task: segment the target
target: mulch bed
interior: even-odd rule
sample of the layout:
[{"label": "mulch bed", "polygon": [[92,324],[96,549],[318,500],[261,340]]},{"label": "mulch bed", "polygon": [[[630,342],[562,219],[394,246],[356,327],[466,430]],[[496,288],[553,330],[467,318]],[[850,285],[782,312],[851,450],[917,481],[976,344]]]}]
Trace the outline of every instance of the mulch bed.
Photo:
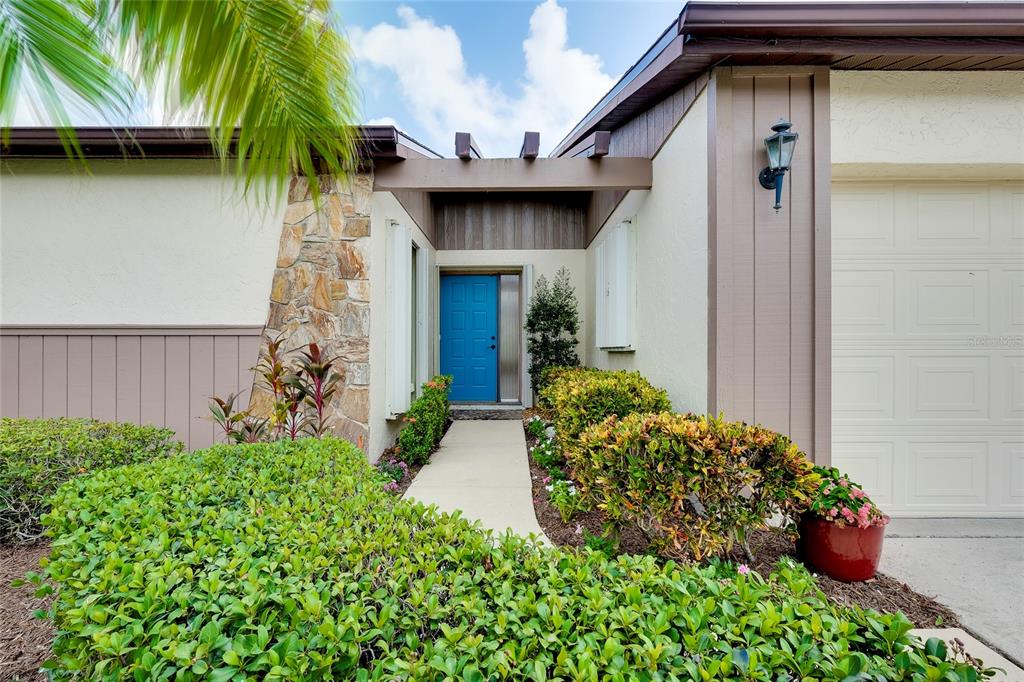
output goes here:
[{"label": "mulch bed", "polygon": [[[947,608],[930,598],[914,591],[907,585],[889,576],[878,574],[874,579],[856,583],[844,583],[824,575],[814,574],[819,586],[824,594],[835,603],[846,606],[854,605],[883,612],[902,611],[916,627],[961,627],[956,615]],[[563,522],[556,508],[550,503],[544,481],[549,474],[535,463],[531,454],[530,463],[535,513],[539,524],[552,543],[564,547],[584,547],[584,532],[601,535],[606,523],[605,515],[598,510],[579,514],[567,523]],[[755,560],[749,567],[763,574],[769,574],[783,556],[797,557],[794,543],[778,532],[764,531],[752,534],[749,544]],[[620,530],[619,551],[623,553],[640,554],[648,553],[649,541],[637,527],[628,527]],[[527,431],[526,437],[529,448],[537,444]],[[738,555],[732,558],[738,563],[747,563],[745,558]],[[525,418],[532,416],[537,411],[528,411]]]},{"label": "mulch bed", "polygon": [[35,587],[31,585],[12,587],[11,582],[24,576],[29,571],[39,571],[39,560],[49,554],[50,544],[46,541],[28,545],[0,546],[0,680],[23,681],[47,680],[46,676],[39,672],[40,665],[50,657],[50,648],[54,633],[51,621],[35,618],[34,611],[49,609],[50,598],[38,598],[34,596]]}]

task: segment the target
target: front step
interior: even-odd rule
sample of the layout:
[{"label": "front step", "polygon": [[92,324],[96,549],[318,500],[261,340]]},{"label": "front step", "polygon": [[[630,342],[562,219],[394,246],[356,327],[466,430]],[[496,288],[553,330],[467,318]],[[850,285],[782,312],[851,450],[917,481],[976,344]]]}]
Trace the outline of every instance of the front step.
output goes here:
[{"label": "front step", "polygon": [[523,420],[523,408],[519,405],[490,405],[452,405],[450,409],[450,416],[452,420]]}]

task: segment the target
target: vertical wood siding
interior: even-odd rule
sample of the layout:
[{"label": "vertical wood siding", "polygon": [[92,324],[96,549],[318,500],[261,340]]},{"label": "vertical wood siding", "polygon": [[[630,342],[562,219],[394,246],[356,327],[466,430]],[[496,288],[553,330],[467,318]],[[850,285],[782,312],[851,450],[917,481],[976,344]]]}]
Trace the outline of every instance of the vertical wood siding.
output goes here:
[{"label": "vertical wood siding", "polygon": [[[671,133],[706,87],[709,79],[708,74],[703,74],[612,132],[609,150],[609,156],[654,158]],[[592,193],[587,213],[586,244],[590,243],[597,235],[607,219],[627,194],[625,190],[601,190]]]},{"label": "vertical wood siding", "polygon": [[215,439],[214,425],[207,419],[210,395],[224,396],[241,391],[247,396],[253,385],[253,370],[258,358],[261,328],[175,329],[142,328],[134,329],[11,329],[0,330],[0,417],[87,417],[170,427],[191,450],[211,445]]},{"label": "vertical wood siding", "polygon": [[[829,202],[830,166],[827,68],[800,69],[741,67],[716,69],[711,83],[709,234],[710,263],[709,272],[709,408],[732,418],[761,423],[786,434],[819,462],[828,462],[830,446],[830,245]],[[772,210],[773,193],[760,187],[755,176],[767,164],[762,141],[779,117],[787,117],[800,136],[790,173],[786,174],[782,210]]]},{"label": "vertical wood siding", "polygon": [[531,193],[487,193],[483,194],[437,193],[433,195],[435,232],[437,249],[463,250],[481,249],[583,249],[586,217],[587,193],[571,192]]}]

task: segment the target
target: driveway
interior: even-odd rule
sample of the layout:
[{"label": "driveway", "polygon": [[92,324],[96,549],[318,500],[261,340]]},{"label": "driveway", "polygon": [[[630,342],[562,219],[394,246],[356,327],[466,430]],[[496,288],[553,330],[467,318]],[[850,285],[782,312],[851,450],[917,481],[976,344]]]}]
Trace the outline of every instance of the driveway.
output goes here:
[{"label": "driveway", "polygon": [[1024,519],[903,519],[894,519],[888,527],[880,570],[905,582],[918,592],[931,596],[957,613],[963,625],[1018,665],[1024,666]]}]

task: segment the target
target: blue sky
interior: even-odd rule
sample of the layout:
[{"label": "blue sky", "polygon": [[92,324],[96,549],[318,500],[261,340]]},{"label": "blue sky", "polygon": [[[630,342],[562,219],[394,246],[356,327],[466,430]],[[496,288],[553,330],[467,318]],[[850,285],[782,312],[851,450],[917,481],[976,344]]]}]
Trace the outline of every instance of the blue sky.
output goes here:
[{"label": "blue sky", "polygon": [[452,155],[455,130],[469,130],[487,156],[516,155],[525,129],[541,131],[542,151],[551,149],[678,15],[682,2],[603,2],[560,0],[528,2],[336,2],[336,7],[352,42],[364,122],[391,123],[445,155]]}]

